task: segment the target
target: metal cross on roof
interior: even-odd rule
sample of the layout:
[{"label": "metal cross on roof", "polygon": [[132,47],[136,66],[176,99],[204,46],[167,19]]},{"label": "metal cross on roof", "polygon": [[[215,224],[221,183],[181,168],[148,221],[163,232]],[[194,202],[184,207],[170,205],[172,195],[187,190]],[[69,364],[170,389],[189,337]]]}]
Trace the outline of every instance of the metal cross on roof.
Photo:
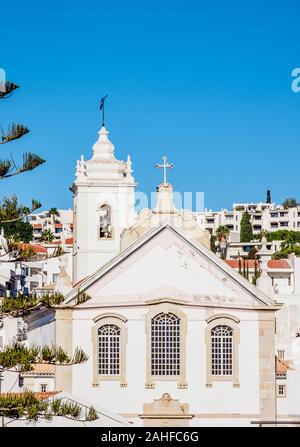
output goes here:
[{"label": "metal cross on roof", "polygon": [[156,164],[155,166],[157,169],[162,168],[163,170],[163,183],[167,183],[167,168],[171,169],[175,166],[172,164],[167,163],[167,157],[165,156],[162,157],[163,163],[164,164]]}]

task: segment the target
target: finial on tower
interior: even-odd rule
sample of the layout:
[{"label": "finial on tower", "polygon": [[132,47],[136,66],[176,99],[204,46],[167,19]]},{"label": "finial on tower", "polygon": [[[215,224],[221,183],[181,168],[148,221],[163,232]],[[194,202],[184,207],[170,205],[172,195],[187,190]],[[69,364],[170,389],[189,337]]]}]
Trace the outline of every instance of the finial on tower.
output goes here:
[{"label": "finial on tower", "polygon": [[108,95],[105,95],[105,96],[101,98],[100,103],[100,112],[102,109],[102,127],[105,127],[104,119],[105,103],[106,98],[107,100]]},{"label": "finial on tower", "polygon": [[163,163],[164,164],[156,164],[155,166],[157,169],[162,168],[163,170],[163,183],[167,184],[167,168],[172,169],[174,168],[174,165],[167,162],[167,157],[165,156],[162,157]]}]

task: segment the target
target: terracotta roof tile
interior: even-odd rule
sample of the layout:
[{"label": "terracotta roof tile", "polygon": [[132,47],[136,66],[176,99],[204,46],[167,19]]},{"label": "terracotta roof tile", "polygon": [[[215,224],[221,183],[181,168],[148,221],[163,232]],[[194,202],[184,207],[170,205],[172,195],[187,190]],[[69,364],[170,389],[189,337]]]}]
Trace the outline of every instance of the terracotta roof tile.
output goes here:
[{"label": "terracotta roof tile", "polygon": [[280,376],[284,376],[286,375],[288,370],[292,369],[289,364],[286,360],[280,359],[276,356],[275,365],[276,374]]},{"label": "terracotta roof tile", "polygon": [[66,238],[65,243],[67,245],[73,245],[73,237],[68,237],[70,238]]},{"label": "terracotta roof tile", "polygon": [[288,261],[286,260],[271,260],[268,262],[268,266],[269,268],[278,269],[290,269],[291,267]]},{"label": "terracotta roof tile", "polygon": [[[290,269],[291,267],[288,261],[286,260],[270,260],[268,263],[268,267],[271,269]],[[237,259],[227,259],[225,262],[231,267],[235,269],[239,269],[239,260]],[[241,260],[241,266],[243,269],[244,265],[244,261],[245,263],[245,267],[249,266],[248,267],[248,268],[253,269],[255,268],[255,261],[253,260],[244,260],[246,261]],[[258,268],[259,264],[256,260]]]},{"label": "terracotta roof tile", "polygon": [[[242,269],[245,263],[245,267],[252,268],[254,269],[255,267],[255,261],[253,260],[245,260],[245,261],[241,259],[241,261],[240,262]],[[239,268],[239,260],[235,259],[227,259],[225,262],[231,267],[237,269]],[[259,265],[257,261],[256,260],[257,266]]]},{"label": "terracotta roof tile", "polygon": [[33,370],[26,372],[22,375],[50,375],[54,374],[55,368],[56,367],[52,364],[40,363],[41,364],[37,364],[33,365]]},{"label": "terracotta roof tile", "polygon": [[47,253],[47,249],[41,245],[35,244],[21,243],[20,245],[21,249],[25,250],[31,248],[33,248],[36,253]]}]

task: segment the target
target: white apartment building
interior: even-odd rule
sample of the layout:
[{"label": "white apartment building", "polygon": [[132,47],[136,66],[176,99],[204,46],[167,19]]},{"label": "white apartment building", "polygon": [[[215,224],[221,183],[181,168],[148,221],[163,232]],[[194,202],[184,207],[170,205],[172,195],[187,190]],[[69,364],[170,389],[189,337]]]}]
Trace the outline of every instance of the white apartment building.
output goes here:
[{"label": "white apartment building", "polygon": [[231,211],[224,209],[218,211],[206,210],[202,212],[196,212],[195,215],[197,223],[202,229],[208,230],[214,234],[220,225],[226,225],[229,229],[231,233],[231,240],[238,242],[239,238],[241,220],[244,212],[248,211],[250,215],[254,233],[258,233],[264,230],[266,231],[289,230],[300,231],[300,207],[285,209],[280,205],[265,203],[234,203]]},{"label": "white apartment building", "polygon": [[72,237],[73,233],[73,210],[71,209],[66,210],[60,209],[58,211],[59,215],[57,216],[50,215],[49,211],[45,211],[40,213],[33,213],[29,215],[29,221],[33,227],[33,233],[34,241],[40,241],[41,235],[43,230],[50,229],[54,236],[54,240],[62,242],[66,239]]},{"label": "white apartment building", "polygon": [[[19,293],[26,294],[35,292],[40,293],[49,291],[53,292],[60,272],[61,261],[61,257],[53,256],[59,243],[55,242],[51,244],[30,244],[35,250],[37,259],[33,261],[18,261],[12,262],[5,260],[0,262],[0,296],[15,296]],[[65,254],[69,259],[67,263],[67,274],[72,277],[72,256],[73,238],[67,238],[61,246]]]}]

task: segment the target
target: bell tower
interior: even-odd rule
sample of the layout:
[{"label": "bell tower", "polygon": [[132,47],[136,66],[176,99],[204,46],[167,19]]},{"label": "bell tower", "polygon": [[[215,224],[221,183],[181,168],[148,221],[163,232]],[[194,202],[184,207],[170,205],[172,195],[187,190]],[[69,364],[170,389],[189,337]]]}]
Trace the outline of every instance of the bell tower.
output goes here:
[{"label": "bell tower", "polygon": [[115,159],[115,147],[108,138],[108,132],[103,125],[100,131],[98,140],[93,146],[93,154],[91,160],[84,160],[83,155],[77,163],[76,179],[71,189],[73,193],[74,205],[74,234],[73,257],[73,285],[77,283],[95,271],[120,252],[120,238],[122,231],[132,225],[135,219],[134,203],[135,199],[135,188],[136,184],[132,175],[131,160],[129,155],[126,162]]}]

